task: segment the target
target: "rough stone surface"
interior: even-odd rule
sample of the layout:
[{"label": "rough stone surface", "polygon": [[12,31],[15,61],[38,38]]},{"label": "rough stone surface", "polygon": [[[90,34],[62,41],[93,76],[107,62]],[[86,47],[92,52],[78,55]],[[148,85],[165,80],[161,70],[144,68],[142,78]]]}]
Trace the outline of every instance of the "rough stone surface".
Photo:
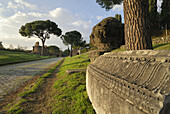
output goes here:
[{"label": "rough stone surface", "polygon": [[161,44],[166,43],[170,43],[170,36],[166,37],[156,38],[152,39],[152,43],[155,44]]},{"label": "rough stone surface", "polygon": [[30,79],[37,74],[43,71],[49,67],[57,62],[61,58],[55,58],[51,59],[48,59],[36,61],[30,62],[28,62],[17,64],[2,66],[0,66],[0,101],[3,97],[3,96],[15,90],[21,86],[19,85],[21,85]]},{"label": "rough stone surface", "polygon": [[90,36],[90,43],[94,45],[96,47],[101,50],[111,50],[117,48],[123,44],[124,44],[124,28],[123,24],[122,24],[116,19],[112,17],[109,17],[104,19],[95,26],[94,25],[93,30]]},{"label": "rough stone surface", "polygon": [[139,51],[135,51],[115,52],[107,53],[97,58],[94,62],[90,64],[87,68],[86,82],[87,92],[92,103],[94,108],[98,114],[147,114],[145,113],[152,114],[169,114],[170,108],[169,109],[170,103],[170,51],[160,51],[144,50]]},{"label": "rough stone surface", "polygon": [[85,69],[68,69],[67,71],[66,69],[66,74],[68,74],[68,75],[73,73],[84,72],[87,70]]}]

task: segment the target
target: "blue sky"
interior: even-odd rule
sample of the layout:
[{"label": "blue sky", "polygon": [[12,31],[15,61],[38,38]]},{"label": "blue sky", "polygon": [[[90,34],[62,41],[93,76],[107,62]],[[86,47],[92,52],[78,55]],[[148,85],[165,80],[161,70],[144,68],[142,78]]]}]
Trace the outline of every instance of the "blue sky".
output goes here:
[{"label": "blue sky", "polygon": [[[112,10],[108,11],[108,12],[101,8],[96,2],[96,0],[1,0],[0,3],[0,39],[3,43],[4,47],[8,48],[11,44],[13,47],[17,47],[19,45],[23,47],[27,47],[27,49],[32,49],[32,46],[36,43],[34,42],[39,41],[41,45],[41,43],[39,39],[22,37],[19,33],[19,28],[23,25],[25,25],[25,23],[37,20],[45,20],[49,19],[57,23],[62,30],[63,34],[68,31],[75,30],[80,31],[83,36],[84,39],[88,42],[89,42],[89,37],[91,33],[92,29],[93,25],[94,26],[103,19],[107,17],[113,16],[114,17],[117,13],[122,15],[123,18],[123,5],[116,5]],[[55,45],[62,49],[63,50],[67,48],[62,42],[61,39],[55,36],[51,36],[51,38],[47,40],[45,44],[48,45]]]}]

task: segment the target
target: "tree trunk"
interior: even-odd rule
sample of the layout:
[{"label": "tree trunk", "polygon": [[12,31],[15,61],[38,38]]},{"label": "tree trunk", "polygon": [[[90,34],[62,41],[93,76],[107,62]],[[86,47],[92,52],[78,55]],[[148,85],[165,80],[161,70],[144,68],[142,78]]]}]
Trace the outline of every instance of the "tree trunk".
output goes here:
[{"label": "tree trunk", "polygon": [[168,35],[167,24],[165,24],[165,31],[166,33],[164,42],[165,41],[166,41],[167,38],[168,40]]},{"label": "tree trunk", "polygon": [[71,44],[71,50],[70,55],[72,58],[72,46]]},{"label": "tree trunk", "polygon": [[81,55],[81,46],[79,49],[79,55]]},{"label": "tree trunk", "polygon": [[126,50],[136,50],[153,49],[152,44],[150,32],[150,28],[149,13],[149,5],[148,0],[124,0],[123,5],[124,3],[124,11],[125,33],[125,40]]},{"label": "tree trunk", "polygon": [[45,41],[43,40],[41,40],[42,42],[41,55],[44,56],[44,45]]}]

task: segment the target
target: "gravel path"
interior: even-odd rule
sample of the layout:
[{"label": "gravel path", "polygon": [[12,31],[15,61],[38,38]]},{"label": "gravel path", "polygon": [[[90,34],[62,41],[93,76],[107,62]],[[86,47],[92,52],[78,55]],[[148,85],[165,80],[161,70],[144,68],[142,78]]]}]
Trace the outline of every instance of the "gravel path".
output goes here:
[{"label": "gravel path", "polygon": [[52,65],[56,63],[57,61],[61,59],[62,58],[51,58],[53,59],[48,59],[36,61],[22,63],[10,65],[4,66],[0,66],[0,99],[2,99],[4,95],[5,95],[10,92],[16,89],[22,84],[30,79],[37,74],[43,71],[48,68]]}]

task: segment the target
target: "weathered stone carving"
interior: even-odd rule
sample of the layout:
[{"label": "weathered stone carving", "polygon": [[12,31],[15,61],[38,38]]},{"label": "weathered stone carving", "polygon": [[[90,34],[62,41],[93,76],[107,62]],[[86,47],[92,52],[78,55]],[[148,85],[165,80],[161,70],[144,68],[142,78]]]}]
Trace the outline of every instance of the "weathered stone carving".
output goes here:
[{"label": "weathered stone carving", "polygon": [[[161,110],[170,110],[170,109],[165,108],[170,105],[170,100],[166,99],[165,100],[165,96],[170,96],[170,51],[159,51],[144,50],[140,51],[131,51],[106,53],[103,55],[97,58],[94,62],[89,65],[87,69],[86,82],[87,91],[90,99],[97,113],[102,114],[143,114],[147,113],[152,114],[158,114]],[[164,111],[160,114],[165,114]]]},{"label": "weathered stone carving", "polygon": [[111,50],[117,48],[122,45],[124,44],[124,25],[118,20],[112,17],[109,17],[104,19],[95,26],[94,25],[93,30],[90,36],[90,43],[92,44],[100,50]]}]

